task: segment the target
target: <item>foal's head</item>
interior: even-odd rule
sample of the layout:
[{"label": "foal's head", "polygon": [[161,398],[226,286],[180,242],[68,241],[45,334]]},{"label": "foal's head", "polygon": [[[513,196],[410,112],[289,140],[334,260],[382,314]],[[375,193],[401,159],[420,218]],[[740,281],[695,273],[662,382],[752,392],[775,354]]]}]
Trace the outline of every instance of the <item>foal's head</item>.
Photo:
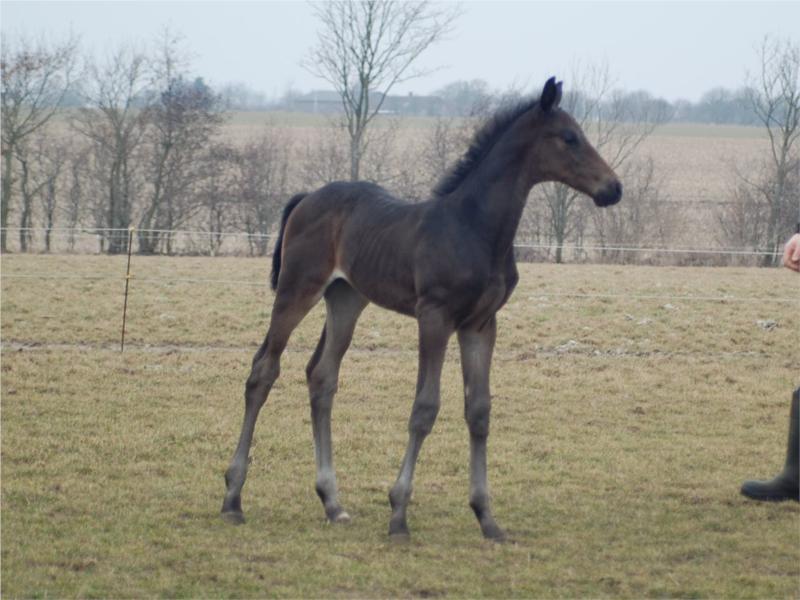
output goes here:
[{"label": "foal's head", "polygon": [[529,165],[536,165],[536,176],[539,181],[558,181],[592,197],[596,205],[601,207],[613,205],[619,201],[622,195],[622,185],[614,172],[601,157],[585,136],[581,128],[571,115],[559,108],[562,82],[556,83],[554,78],[550,78],[546,83],[541,94],[538,107],[529,113],[530,125],[535,131],[536,140],[530,147]]}]

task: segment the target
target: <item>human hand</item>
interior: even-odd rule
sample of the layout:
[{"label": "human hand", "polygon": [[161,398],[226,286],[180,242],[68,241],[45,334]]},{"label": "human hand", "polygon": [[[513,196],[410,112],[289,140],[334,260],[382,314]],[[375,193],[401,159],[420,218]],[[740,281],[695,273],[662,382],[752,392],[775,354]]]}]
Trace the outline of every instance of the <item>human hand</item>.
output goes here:
[{"label": "human hand", "polygon": [[784,266],[796,272],[800,272],[800,233],[797,233],[788,241],[784,248],[783,261]]}]

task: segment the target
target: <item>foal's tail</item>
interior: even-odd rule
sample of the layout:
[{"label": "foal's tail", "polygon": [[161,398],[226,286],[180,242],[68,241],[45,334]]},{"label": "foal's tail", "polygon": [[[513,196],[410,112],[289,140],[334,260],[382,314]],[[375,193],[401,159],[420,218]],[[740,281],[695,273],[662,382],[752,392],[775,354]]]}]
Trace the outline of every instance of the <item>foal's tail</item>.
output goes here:
[{"label": "foal's tail", "polygon": [[279,233],[273,254],[271,277],[271,288],[276,291],[281,264],[281,251],[286,224],[291,212],[305,197],[308,193],[299,193],[292,197],[283,209]]}]

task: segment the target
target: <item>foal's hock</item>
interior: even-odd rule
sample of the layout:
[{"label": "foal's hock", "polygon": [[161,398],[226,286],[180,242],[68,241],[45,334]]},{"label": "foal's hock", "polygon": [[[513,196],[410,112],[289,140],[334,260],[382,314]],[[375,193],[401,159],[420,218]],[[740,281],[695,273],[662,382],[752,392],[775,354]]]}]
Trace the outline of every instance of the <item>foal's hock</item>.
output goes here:
[{"label": "foal's hock", "polygon": [[560,108],[561,84],[550,78],[540,96],[499,112],[478,131],[465,155],[437,185],[430,200],[417,204],[404,203],[379,186],[364,182],[334,182],[308,194],[293,197],[284,210],[273,260],[272,284],[276,292],[268,333],[256,355],[246,384],[244,421],[238,445],[225,476],[227,489],[221,515],[233,523],[244,522],[241,497],[256,420],[279,373],[280,357],[293,330],[323,296],[327,307],[326,325],[307,367],[317,472],[316,489],[331,523],[350,520],[338,500],[329,423],[341,360],[348,348],[359,316],[369,301],[417,319],[419,334],[419,367],[416,394],[408,426],[409,439],[398,477],[389,494],[391,506],[390,535],[408,535],[407,514],[415,466],[423,441],[432,428],[439,409],[440,377],[448,340],[454,332],[458,335],[464,383],[465,415],[470,435],[470,503],[485,537],[499,540],[505,536],[491,513],[487,483],[486,454],[490,412],[489,373],[496,333],[496,313],[506,302],[519,279],[512,244],[530,188],[539,182],[558,181],[592,197],[598,206],[611,206],[620,200],[623,190],[618,178],[590,144],[574,119]]}]

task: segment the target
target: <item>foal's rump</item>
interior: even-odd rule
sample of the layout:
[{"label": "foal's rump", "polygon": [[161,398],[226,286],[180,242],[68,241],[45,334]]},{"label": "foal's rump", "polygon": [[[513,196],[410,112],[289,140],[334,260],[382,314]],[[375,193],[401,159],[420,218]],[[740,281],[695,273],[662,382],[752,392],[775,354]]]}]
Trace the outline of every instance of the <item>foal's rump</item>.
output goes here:
[{"label": "foal's rump", "polygon": [[276,253],[281,258],[274,268],[278,293],[316,289],[319,293],[336,278],[343,278],[369,300],[385,307],[412,315],[415,301],[413,270],[413,252],[422,206],[402,202],[377,185],[365,182],[335,182],[325,186],[299,200],[283,225]]}]

